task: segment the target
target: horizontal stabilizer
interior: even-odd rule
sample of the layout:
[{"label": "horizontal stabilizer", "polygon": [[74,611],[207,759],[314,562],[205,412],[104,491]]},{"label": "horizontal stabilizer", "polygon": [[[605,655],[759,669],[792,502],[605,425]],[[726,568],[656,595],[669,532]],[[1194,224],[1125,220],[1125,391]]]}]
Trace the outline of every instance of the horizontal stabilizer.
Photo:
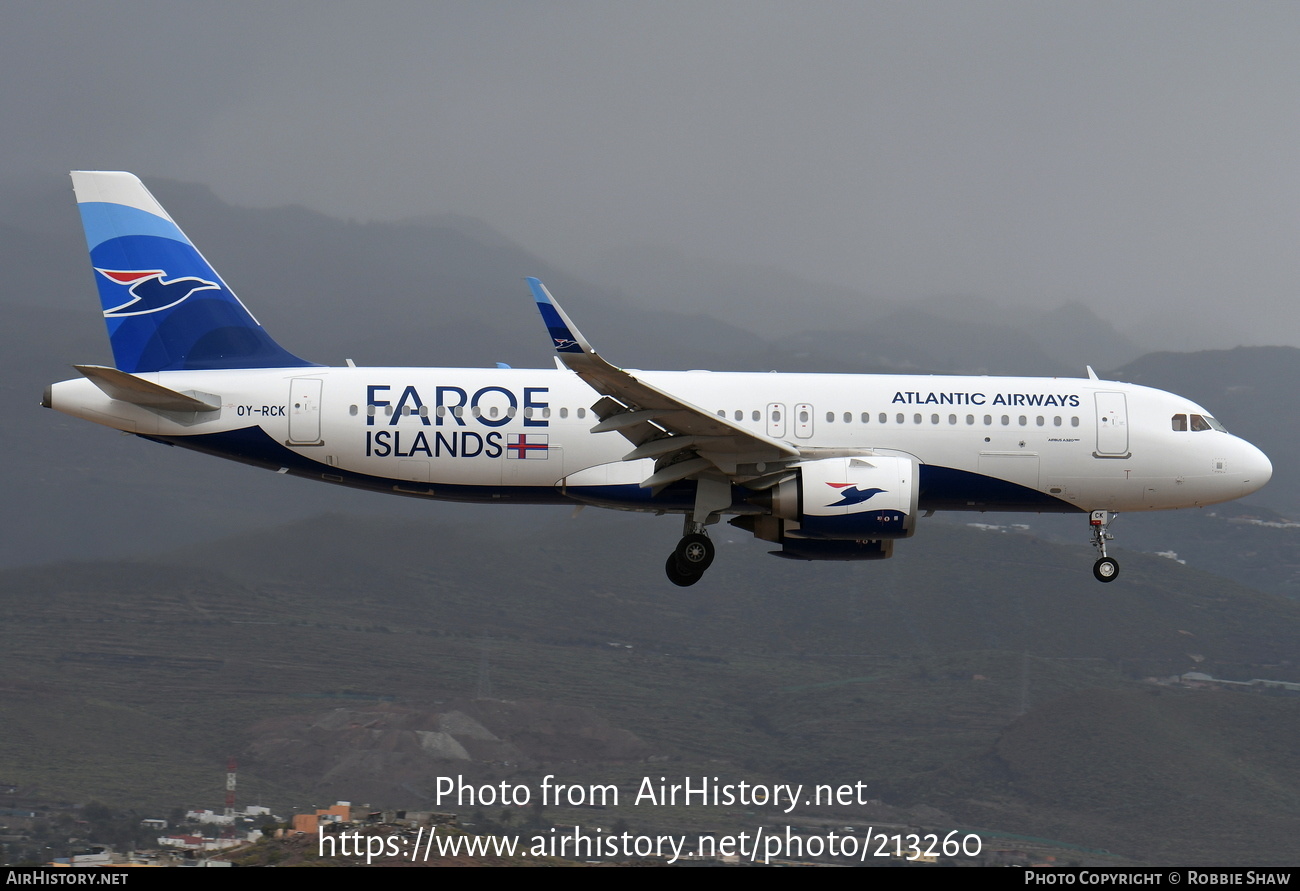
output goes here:
[{"label": "horizontal stabilizer", "polygon": [[90,365],[74,365],[75,369],[111,398],[150,409],[184,412],[211,412],[221,409],[219,398],[208,394],[189,395],[163,386],[114,368]]}]

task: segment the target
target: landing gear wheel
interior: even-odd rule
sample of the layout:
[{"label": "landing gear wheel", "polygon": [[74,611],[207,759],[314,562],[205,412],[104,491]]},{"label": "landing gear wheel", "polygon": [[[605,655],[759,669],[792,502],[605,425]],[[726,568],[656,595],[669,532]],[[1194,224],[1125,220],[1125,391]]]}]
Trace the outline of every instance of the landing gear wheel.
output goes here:
[{"label": "landing gear wheel", "polygon": [[677,561],[678,567],[685,574],[702,575],[709,567],[713,561],[715,554],[715,548],[708,536],[701,533],[692,533],[682,537],[674,551],[673,558]]},{"label": "landing gear wheel", "polygon": [[1114,580],[1119,574],[1119,565],[1116,560],[1108,556],[1106,545],[1107,541],[1113,540],[1114,536],[1109,531],[1109,525],[1119,514],[1104,510],[1095,510],[1090,512],[1090,521],[1092,544],[1101,557],[1094,563],[1093,572],[1096,579],[1101,582],[1108,583]]},{"label": "landing gear wheel", "polygon": [[665,568],[668,579],[674,584],[681,587],[689,587],[699,581],[702,576],[702,572],[683,572],[679,564],[676,552],[668,556]]},{"label": "landing gear wheel", "polygon": [[1114,580],[1119,574],[1119,564],[1114,558],[1104,557],[1097,560],[1093,568],[1094,575],[1097,580],[1104,583],[1108,583]]}]

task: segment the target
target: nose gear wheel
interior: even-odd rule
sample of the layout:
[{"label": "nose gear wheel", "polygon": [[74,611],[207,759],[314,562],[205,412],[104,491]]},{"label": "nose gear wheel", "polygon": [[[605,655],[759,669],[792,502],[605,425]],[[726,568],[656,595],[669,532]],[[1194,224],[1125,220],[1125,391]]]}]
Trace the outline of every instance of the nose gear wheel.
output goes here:
[{"label": "nose gear wheel", "polygon": [[1093,574],[1097,580],[1107,584],[1117,578],[1120,570],[1118,561],[1107,555],[1106,542],[1114,539],[1108,528],[1118,514],[1103,510],[1096,510],[1091,512],[1090,517],[1092,544],[1098,551],[1101,557],[1094,563]]}]

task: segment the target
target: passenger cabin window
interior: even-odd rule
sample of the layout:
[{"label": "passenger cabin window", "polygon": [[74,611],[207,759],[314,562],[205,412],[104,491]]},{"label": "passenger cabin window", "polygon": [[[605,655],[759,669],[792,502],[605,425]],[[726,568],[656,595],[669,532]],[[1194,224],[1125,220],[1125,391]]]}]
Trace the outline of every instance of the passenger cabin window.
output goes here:
[{"label": "passenger cabin window", "polygon": [[1175,414],[1172,418],[1172,430],[1174,431],[1183,432],[1187,430],[1187,415],[1183,414]]}]

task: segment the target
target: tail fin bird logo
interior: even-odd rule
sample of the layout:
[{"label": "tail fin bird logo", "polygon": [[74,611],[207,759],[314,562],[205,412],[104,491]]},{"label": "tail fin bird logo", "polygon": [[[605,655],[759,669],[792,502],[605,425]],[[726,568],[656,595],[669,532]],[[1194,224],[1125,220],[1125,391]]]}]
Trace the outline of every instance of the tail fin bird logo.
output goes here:
[{"label": "tail fin bird logo", "polygon": [[113,308],[104,310],[104,317],[115,318],[148,314],[168,309],[179,304],[198,291],[221,288],[220,284],[195,277],[165,279],[166,271],[161,269],[139,270],[110,270],[96,267],[96,271],[116,284],[128,286],[129,300]]}]

